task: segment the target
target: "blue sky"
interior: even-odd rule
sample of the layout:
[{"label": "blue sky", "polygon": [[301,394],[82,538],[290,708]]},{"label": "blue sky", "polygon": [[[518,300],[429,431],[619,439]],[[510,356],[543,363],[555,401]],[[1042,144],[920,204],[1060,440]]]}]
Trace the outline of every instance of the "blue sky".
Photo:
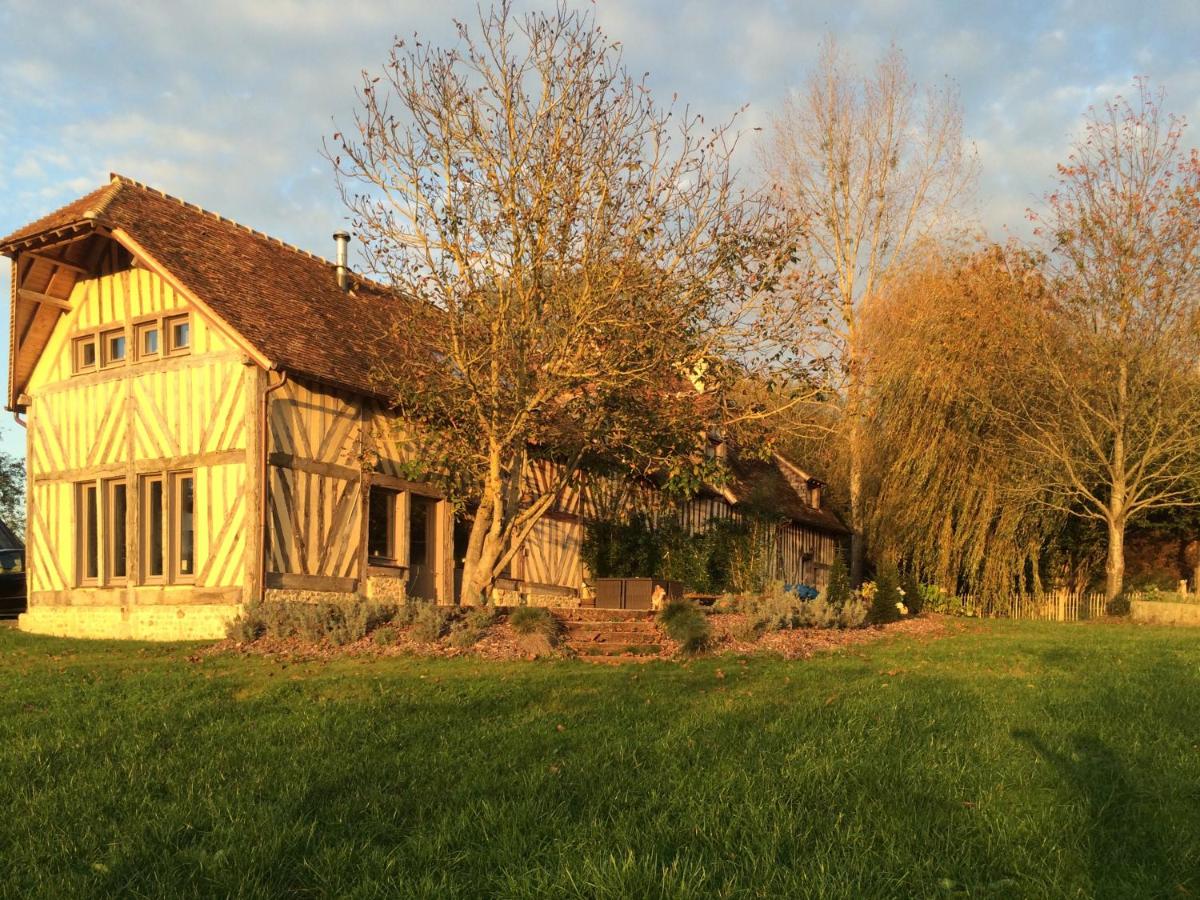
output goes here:
[{"label": "blue sky", "polygon": [[[8,232],[106,181],[108,171],[120,172],[324,255],[331,255],[330,234],[344,222],[328,165],[320,156],[321,139],[350,118],[359,71],[380,66],[396,33],[449,42],[454,17],[472,19],[474,2],[331,0],[157,0],[0,0],[0,234]],[[766,123],[782,96],[802,81],[823,35],[831,32],[854,59],[867,64],[892,40],[902,48],[921,81],[951,77],[962,91],[967,135],[976,143],[982,168],[976,204],[979,221],[992,237],[1024,233],[1024,211],[1046,191],[1086,108],[1128,88],[1134,75],[1145,74],[1168,91],[1167,107],[1200,126],[1200,3],[1190,0],[1155,2],[940,2],[913,0],[823,3],[596,0],[599,23],[623,44],[631,71],[648,71],[661,98],[674,93],[710,118],[724,118],[746,103],[745,129]],[[23,453],[23,432],[8,418],[0,418],[0,451]],[[8,297],[8,266],[1,267],[0,297]],[[7,315],[2,317],[0,342],[8,353]]]}]

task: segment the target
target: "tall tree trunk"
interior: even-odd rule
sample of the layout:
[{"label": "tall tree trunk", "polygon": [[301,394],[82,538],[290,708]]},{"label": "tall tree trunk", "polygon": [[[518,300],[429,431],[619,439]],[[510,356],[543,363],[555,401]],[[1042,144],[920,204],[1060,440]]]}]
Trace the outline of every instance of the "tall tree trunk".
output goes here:
[{"label": "tall tree trunk", "polygon": [[1125,534],[1125,525],[1124,516],[1119,517],[1110,517],[1107,522],[1108,530],[1108,543],[1106,567],[1106,601],[1111,602],[1122,594],[1125,566],[1124,542]]},{"label": "tall tree trunk", "polygon": [[850,463],[849,470],[849,493],[851,524],[851,544],[849,573],[851,585],[856,588],[863,583],[865,560],[865,515],[862,485],[863,459],[863,430],[861,421],[857,414],[852,412],[850,421],[849,448]]}]

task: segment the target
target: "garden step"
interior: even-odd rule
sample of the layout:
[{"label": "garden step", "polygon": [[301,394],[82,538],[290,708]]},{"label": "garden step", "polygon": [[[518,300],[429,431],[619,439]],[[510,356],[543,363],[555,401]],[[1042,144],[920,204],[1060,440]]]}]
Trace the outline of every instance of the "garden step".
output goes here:
[{"label": "garden step", "polygon": [[653,611],[643,610],[628,610],[582,607],[584,608],[561,609],[555,610],[554,614],[562,621],[566,622],[621,621],[653,621],[654,617]]},{"label": "garden step", "polygon": [[571,643],[589,644],[594,643],[617,644],[637,644],[656,643],[659,637],[658,629],[637,630],[613,629],[609,630],[588,628],[586,629],[569,629],[567,633],[567,640]]},{"label": "garden step", "polygon": [[654,644],[623,644],[619,645],[599,644],[584,644],[568,643],[569,647],[580,657],[597,657],[654,656],[660,653],[662,649],[660,645]]},{"label": "garden step", "polygon": [[589,664],[608,665],[635,664],[643,664],[651,661],[657,658],[656,656],[644,655],[579,655],[578,659]]}]

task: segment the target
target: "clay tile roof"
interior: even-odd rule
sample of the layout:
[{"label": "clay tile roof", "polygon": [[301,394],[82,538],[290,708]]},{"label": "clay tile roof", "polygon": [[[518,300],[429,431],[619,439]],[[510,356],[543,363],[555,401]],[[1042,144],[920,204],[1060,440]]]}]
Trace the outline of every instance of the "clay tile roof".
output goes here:
[{"label": "clay tile roof", "polygon": [[0,239],[0,247],[6,248],[42,234],[82,223],[92,219],[107,205],[107,201],[119,190],[119,184],[115,181],[107,185],[102,186]]},{"label": "clay tile roof", "polygon": [[11,252],[16,244],[48,231],[84,222],[127,232],[143,250],[234,329],[274,366],[330,385],[368,394],[378,394],[372,374],[379,336],[393,318],[399,303],[410,308],[416,319],[428,319],[429,308],[403,298],[383,286],[354,277],[350,293],[338,289],[333,263],[127,178],[113,174],[111,183],[0,240],[0,249]]},{"label": "clay tile roof", "polygon": [[841,535],[850,532],[833,511],[824,505],[815,510],[807,500],[807,491],[801,492],[802,485],[796,476],[799,470],[792,464],[781,458],[762,460],[731,452],[728,462],[730,473],[728,488],[740,506],[756,507],[781,515],[797,523]]}]

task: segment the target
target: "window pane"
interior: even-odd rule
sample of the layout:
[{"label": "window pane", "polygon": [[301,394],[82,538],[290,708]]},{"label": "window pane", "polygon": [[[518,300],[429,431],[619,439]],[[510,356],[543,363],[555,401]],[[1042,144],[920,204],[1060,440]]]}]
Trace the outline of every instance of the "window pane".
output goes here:
[{"label": "window pane", "polygon": [[126,556],[127,496],[127,486],[123,483],[111,483],[110,518],[108,538],[111,557],[111,577],[122,578],[127,575]]},{"label": "window pane", "polygon": [[158,352],[158,329],[155,327],[144,329],[143,334],[141,352],[145,354],[154,354]]},{"label": "window pane", "polygon": [[176,323],[172,327],[172,344],[173,348],[177,349],[188,348],[190,339],[190,329],[188,321],[184,320]]},{"label": "window pane", "polygon": [[126,339],[124,335],[113,335],[108,340],[108,352],[110,361],[119,361],[124,360],[126,351]]},{"label": "window pane", "polygon": [[390,560],[396,558],[393,544],[395,505],[396,492],[372,485],[369,492],[368,503],[368,557]]},{"label": "window pane", "polygon": [[161,479],[154,479],[147,483],[146,511],[147,515],[147,575],[154,577],[163,576],[163,484]]},{"label": "window pane", "polygon": [[427,562],[427,534],[428,512],[431,501],[427,498],[421,496],[413,495],[410,501],[409,534],[409,567],[425,566]]},{"label": "window pane", "polygon": [[89,340],[80,344],[80,363],[81,367],[89,367],[95,365],[96,359],[96,349],[94,341]]},{"label": "window pane", "polygon": [[88,579],[96,579],[98,575],[98,543],[97,539],[98,529],[97,488],[93,485],[86,485],[84,489],[84,577]]},{"label": "window pane", "polygon": [[194,574],[194,517],[193,478],[189,476],[184,476],[177,479],[178,491],[176,504],[179,526],[179,574],[184,576]]}]

